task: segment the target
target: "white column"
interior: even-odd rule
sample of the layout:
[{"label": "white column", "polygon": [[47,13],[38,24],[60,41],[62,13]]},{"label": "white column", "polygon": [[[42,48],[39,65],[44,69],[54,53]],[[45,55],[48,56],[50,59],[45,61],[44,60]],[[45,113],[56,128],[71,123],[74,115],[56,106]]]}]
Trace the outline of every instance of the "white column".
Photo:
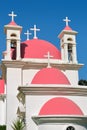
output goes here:
[{"label": "white column", "polygon": [[77,63],[77,58],[76,49],[76,45],[75,43],[72,47],[72,51],[73,57],[72,55],[73,59],[73,63]]},{"label": "white column", "polygon": [[63,61],[64,59],[64,49],[61,45],[61,57]]},{"label": "white column", "polygon": [[1,100],[0,98],[0,125],[4,125],[5,123],[5,103],[2,98]]},{"label": "white column", "polygon": [[64,45],[64,58],[65,62],[68,62],[68,44],[66,42]]},{"label": "white column", "polygon": [[17,44],[16,53],[16,58],[18,61],[21,57],[20,56],[20,40],[17,40]]},{"label": "white column", "polygon": [[9,39],[7,39],[7,54],[6,59],[10,60],[11,58],[11,46],[10,48],[11,44]]}]

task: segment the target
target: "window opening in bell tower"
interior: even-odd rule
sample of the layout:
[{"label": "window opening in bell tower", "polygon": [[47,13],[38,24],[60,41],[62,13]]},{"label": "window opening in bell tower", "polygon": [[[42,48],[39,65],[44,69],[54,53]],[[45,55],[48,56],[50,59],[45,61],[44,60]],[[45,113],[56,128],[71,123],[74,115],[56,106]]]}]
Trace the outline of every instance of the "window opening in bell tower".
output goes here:
[{"label": "window opening in bell tower", "polygon": [[70,63],[72,60],[72,44],[68,44],[68,59]]},{"label": "window opening in bell tower", "polygon": [[16,59],[16,55],[17,45],[17,41],[13,39],[11,41],[11,56],[14,61]]}]

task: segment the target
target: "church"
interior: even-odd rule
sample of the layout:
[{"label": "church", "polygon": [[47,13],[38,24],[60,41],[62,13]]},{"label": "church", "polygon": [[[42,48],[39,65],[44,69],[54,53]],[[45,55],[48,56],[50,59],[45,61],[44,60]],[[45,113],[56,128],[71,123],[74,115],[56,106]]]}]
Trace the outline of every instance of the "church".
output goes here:
[{"label": "church", "polygon": [[[2,72],[2,77],[0,80],[0,125],[6,124],[6,130],[12,130],[11,124],[15,120],[19,118],[25,123],[25,130],[83,130],[87,130],[87,87],[78,85],[79,77],[79,70],[84,64],[78,63],[77,54],[77,45],[76,36],[78,32],[72,29],[69,25],[70,20],[66,17],[63,21],[65,22],[65,26],[58,35],[58,37],[60,40],[60,50],[51,43],[45,40],[38,38],[38,34],[40,29],[35,25],[28,30],[25,34],[28,38],[24,41],[21,41],[21,37],[22,27],[16,23],[14,19],[17,15],[13,12],[9,15],[11,18],[11,22],[4,26],[4,30],[6,37],[5,41],[6,45],[6,51],[2,52],[3,56],[1,63],[0,68]],[[33,37],[31,40],[29,37],[33,33]]]}]

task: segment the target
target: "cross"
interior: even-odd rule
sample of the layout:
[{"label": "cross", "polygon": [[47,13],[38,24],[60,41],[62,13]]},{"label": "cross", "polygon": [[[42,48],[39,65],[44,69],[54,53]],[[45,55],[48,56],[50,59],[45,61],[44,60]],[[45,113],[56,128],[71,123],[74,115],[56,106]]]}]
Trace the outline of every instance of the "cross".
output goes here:
[{"label": "cross", "polygon": [[30,37],[31,33],[30,34],[28,29],[26,33],[23,34],[27,35],[27,40],[29,40],[29,35]]},{"label": "cross", "polygon": [[12,17],[12,21],[14,21],[14,17],[18,16],[15,14],[14,14],[13,10],[11,14],[7,14]]},{"label": "cross", "polygon": [[66,26],[68,26],[68,22],[72,21],[68,19],[68,17],[65,18],[67,19],[64,19],[62,20],[66,22]]},{"label": "cross", "polygon": [[34,39],[37,39],[36,32],[41,30],[39,29],[37,29],[35,24],[34,27],[35,28],[31,28],[29,29],[34,31]]},{"label": "cross", "polygon": [[51,54],[50,53],[49,51],[46,56],[45,54],[44,57],[48,58],[48,66],[46,67],[50,68],[51,67],[50,64],[50,58],[54,56],[49,55]]}]

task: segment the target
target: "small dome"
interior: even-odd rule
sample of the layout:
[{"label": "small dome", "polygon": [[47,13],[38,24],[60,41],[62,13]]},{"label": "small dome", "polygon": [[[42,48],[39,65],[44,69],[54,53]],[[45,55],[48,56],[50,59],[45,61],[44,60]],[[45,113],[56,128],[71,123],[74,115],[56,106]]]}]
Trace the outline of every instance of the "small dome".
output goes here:
[{"label": "small dome", "polygon": [[61,59],[61,54],[59,50],[52,44],[51,43],[44,40],[37,39],[33,39],[31,40],[27,40],[21,43],[21,57],[24,58],[44,58],[44,54],[45,55],[48,53],[46,52],[50,52],[50,53],[53,57],[53,59]]},{"label": "small dome", "polygon": [[38,72],[37,73],[34,77],[31,83],[32,84],[70,84],[70,83],[65,75],[59,70],[55,68],[44,68],[42,69]]},{"label": "small dome", "polygon": [[68,31],[66,30],[72,31],[71,27],[67,26],[63,29],[65,30]]},{"label": "small dome", "polygon": [[17,26],[17,24],[13,21],[12,21],[7,25]]},{"label": "small dome", "polygon": [[55,98],[54,98],[46,102],[42,107],[39,113],[39,115],[83,115],[83,113],[79,107],[72,101],[70,99],[59,97]]}]

